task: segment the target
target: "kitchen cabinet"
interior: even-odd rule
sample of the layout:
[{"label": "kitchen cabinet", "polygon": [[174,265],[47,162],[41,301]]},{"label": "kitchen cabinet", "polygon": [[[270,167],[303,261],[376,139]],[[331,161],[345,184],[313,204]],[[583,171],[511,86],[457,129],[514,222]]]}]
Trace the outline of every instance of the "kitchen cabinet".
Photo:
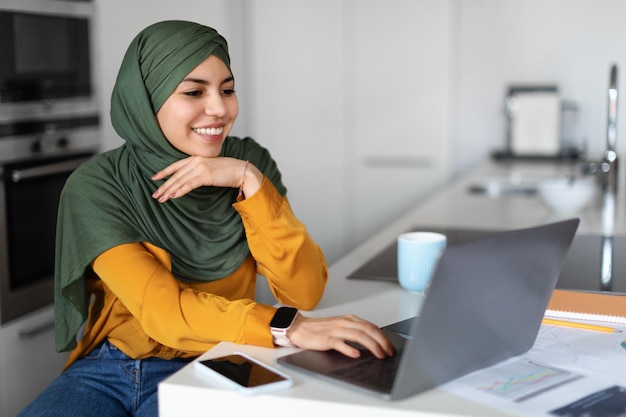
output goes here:
[{"label": "kitchen cabinet", "polygon": [[377,0],[327,0],[319,1],[267,0],[262,2],[246,1],[244,19],[246,55],[245,89],[247,100],[240,103],[251,135],[269,148],[281,168],[294,212],[306,225],[313,237],[324,249],[330,262],[399,215],[449,177],[450,96],[451,58],[449,52],[452,2],[394,1],[393,6]]},{"label": "kitchen cabinet", "polygon": [[24,317],[10,322],[0,328],[0,416],[14,416],[39,394],[60,372],[67,358],[67,353],[59,353],[55,352],[53,321],[53,306],[48,306]]},{"label": "kitchen cabinet", "polygon": [[353,216],[350,234],[354,239],[350,244],[355,245],[387,225],[390,220],[408,210],[422,197],[444,182],[449,175],[450,140],[449,119],[452,86],[449,47],[451,43],[451,4],[446,1],[434,2],[394,1],[393,6],[374,0],[348,3],[345,19],[348,23],[346,27],[353,32],[346,46],[354,60],[350,69],[354,82],[353,108],[349,110],[354,118],[353,138],[346,149],[349,154],[354,153],[354,200],[350,202],[349,209]]}]

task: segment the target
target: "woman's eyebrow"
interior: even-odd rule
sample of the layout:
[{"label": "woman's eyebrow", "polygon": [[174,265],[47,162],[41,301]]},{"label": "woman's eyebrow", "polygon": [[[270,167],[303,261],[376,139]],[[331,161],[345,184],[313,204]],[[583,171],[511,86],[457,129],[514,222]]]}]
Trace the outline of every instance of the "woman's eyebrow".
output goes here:
[{"label": "woman's eyebrow", "polygon": [[[200,78],[186,77],[180,82],[192,82],[204,85],[208,85],[211,83],[207,80],[201,79]],[[226,78],[219,84],[222,85],[229,82],[234,81],[234,76],[230,76]]]}]

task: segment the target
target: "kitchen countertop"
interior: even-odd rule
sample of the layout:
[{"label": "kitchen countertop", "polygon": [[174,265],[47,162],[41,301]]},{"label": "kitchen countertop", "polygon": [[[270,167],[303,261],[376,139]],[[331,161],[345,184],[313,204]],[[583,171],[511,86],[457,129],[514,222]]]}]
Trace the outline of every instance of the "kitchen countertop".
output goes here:
[{"label": "kitchen countertop", "polygon": [[[485,188],[485,184],[507,182],[532,186],[542,179],[568,177],[579,170],[579,163],[569,162],[510,160],[504,161],[486,160],[468,172],[450,181],[369,239],[337,263],[347,262],[359,265],[359,275],[396,274],[394,244],[398,234],[410,230],[429,230],[441,232],[453,237],[472,234],[534,226],[573,217],[581,218],[577,234],[566,260],[557,287],[562,288],[596,291],[603,290],[626,292],[626,261],[617,256],[603,257],[606,236],[610,237],[612,249],[609,253],[619,253],[626,250],[626,208],[624,170],[620,169],[613,215],[608,216],[603,204],[603,195],[598,187],[597,198],[579,213],[556,213],[546,206],[537,193],[517,193],[492,196],[483,192],[479,193],[470,191],[477,188]],[[603,261],[611,259],[611,277],[609,285],[603,275]],[[386,246],[380,247],[381,242],[386,242]]]},{"label": "kitchen countertop", "polygon": [[506,229],[527,227],[571,217],[579,217],[581,222],[577,233],[587,235],[601,235],[626,236],[626,224],[624,192],[625,188],[624,170],[620,169],[615,211],[615,218],[612,225],[608,225],[603,216],[603,208],[602,193],[598,191],[598,198],[581,212],[560,214],[552,211],[543,203],[538,195],[515,194],[492,197],[485,194],[468,192],[469,188],[496,180],[536,184],[540,179],[566,177],[578,171],[578,164],[570,162],[526,161],[500,161],[486,160],[468,173],[453,180],[407,214],[403,220],[422,225],[484,229]]}]

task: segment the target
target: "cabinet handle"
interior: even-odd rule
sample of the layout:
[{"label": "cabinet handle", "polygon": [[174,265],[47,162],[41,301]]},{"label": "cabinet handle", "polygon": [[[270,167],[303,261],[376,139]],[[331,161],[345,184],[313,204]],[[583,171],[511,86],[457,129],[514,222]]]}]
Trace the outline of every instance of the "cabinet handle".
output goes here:
[{"label": "cabinet handle", "polygon": [[54,320],[50,320],[39,325],[29,328],[21,330],[18,333],[19,338],[26,339],[33,338],[54,328],[55,325]]},{"label": "cabinet handle", "polygon": [[395,156],[366,156],[363,161],[366,167],[377,168],[430,168],[434,166],[433,162],[430,157],[420,156],[407,156],[397,155]]}]

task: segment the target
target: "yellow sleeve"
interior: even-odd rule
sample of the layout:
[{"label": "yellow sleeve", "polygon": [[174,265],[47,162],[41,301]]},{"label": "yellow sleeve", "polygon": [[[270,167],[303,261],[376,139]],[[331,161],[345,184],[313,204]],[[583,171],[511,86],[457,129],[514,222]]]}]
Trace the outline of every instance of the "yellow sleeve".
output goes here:
[{"label": "yellow sleeve", "polygon": [[172,274],[169,256],[166,252],[149,244],[131,243],[117,246],[106,251],[94,260],[93,269],[100,278],[137,320],[142,331],[151,338],[166,346],[183,351],[205,351],[219,341],[228,341],[272,347],[272,339],[269,330],[269,323],[275,311],[274,307],[257,304],[249,297],[238,298],[253,293],[254,283],[254,266],[243,264],[238,271],[226,278],[201,285],[202,289],[182,285]]},{"label": "yellow sleeve", "polygon": [[305,310],[311,310],[322,297],[327,278],[327,266],[322,252],[309,235],[304,226],[293,214],[286,198],[281,196],[270,181],[266,180],[259,191],[249,198],[234,205],[242,217],[252,255],[232,274],[222,279],[205,283],[188,285],[180,282],[171,274],[171,259],[164,250],[148,243],[132,243],[120,245],[105,251],[94,260],[92,267],[111,293],[120,301],[137,322],[129,322],[120,314],[119,323],[107,323],[108,328],[128,329],[135,326],[135,331],[119,331],[130,346],[140,344],[140,339],[148,337],[165,346],[182,351],[204,352],[221,341],[273,347],[269,323],[277,308],[257,303],[253,300],[257,272],[265,276],[275,296],[280,302]]},{"label": "yellow sleeve", "polygon": [[327,266],[323,252],[308,233],[305,227],[295,216],[291,209],[287,198],[280,195],[272,183],[265,178],[260,189],[251,197],[234,204],[235,209],[239,212],[242,218],[251,252],[258,264],[258,272],[267,278],[271,290],[279,302],[305,310],[312,310],[322,297],[327,280]]}]

